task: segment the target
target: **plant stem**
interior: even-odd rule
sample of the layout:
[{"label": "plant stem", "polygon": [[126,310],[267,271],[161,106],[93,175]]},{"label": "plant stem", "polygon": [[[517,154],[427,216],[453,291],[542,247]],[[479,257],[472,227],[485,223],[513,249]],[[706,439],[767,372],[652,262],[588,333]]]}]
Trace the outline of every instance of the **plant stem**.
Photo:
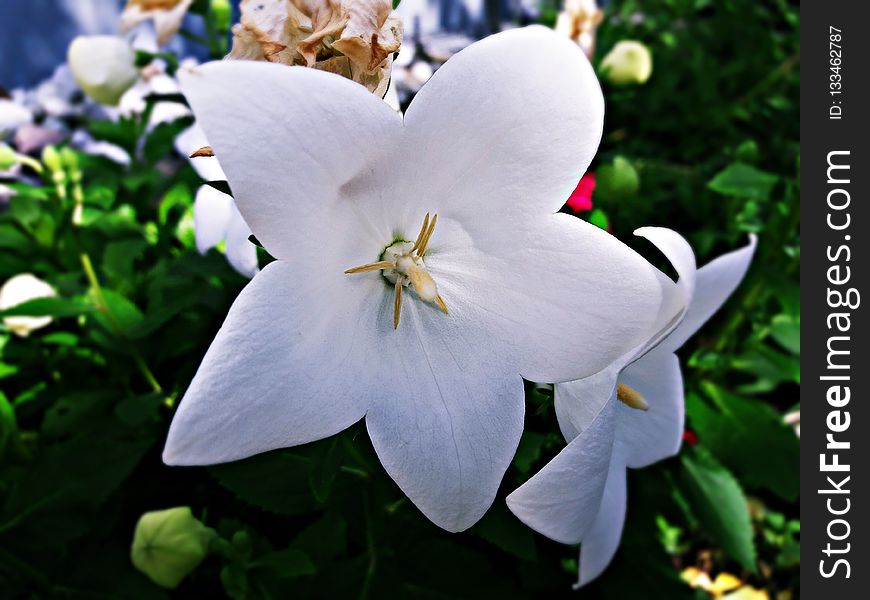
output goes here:
[{"label": "plant stem", "polygon": [[[82,266],[94,296],[95,302],[99,311],[105,315],[116,336],[128,342],[128,350],[139,370],[151,388],[154,393],[163,394],[163,389],[137,349],[127,338],[122,328],[112,313],[104,295],[91,260],[87,252],[81,251],[80,258]],[[170,408],[174,402],[171,398],[167,397],[165,402]]]}]

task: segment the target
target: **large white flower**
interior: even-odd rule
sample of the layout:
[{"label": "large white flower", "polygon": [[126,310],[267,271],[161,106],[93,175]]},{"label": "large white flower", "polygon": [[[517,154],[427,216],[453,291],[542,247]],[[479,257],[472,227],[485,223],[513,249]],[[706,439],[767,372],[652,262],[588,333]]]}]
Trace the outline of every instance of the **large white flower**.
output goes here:
[{"label": "large white flower", "polygon": [[635,232],[654,243],[669,259],[679,275],[678,285],[686,308],[662,330],[651,329],[649,339],[605,369],[589,377],[555,386],[556,413],[562,433],[569,444],[539,472],[507,498],[508,506],[524,523],[554,540],[569,544],[582,542],[578,585],[583,585],[600,575],[610,562],[618,547],[625,516],[626,502],[626,467],[640,468],[678,453],[681,442],[684,418],[683,381],[675,351],[711,317],[732,293],[744,276],[755,250],[755,237],[745,248],[723,255],[697,271],[692,249],[682,237],[669,229],[646,227]]},{"label": "large white flower", "polygon": [[612,236],[574,217],[557,213],[595,153],[603,127],[603,98],[592,68],[577,46],[539,26],[493,35],[456,55],[425,85],[402,117],[380,99],[346,78],[312,69],[245,61],[211,63],[181,75],[182,88],[229,179],[239,211],[274,258],[240,294],[207,353],[173,420],[163,457],[168,464],[214,464],[331,436],[365,417],[368,434],[385,469],[423,513],[442,528],[457,532],[473,525],[489,507],[520,439],[524,412],[523,377],[539,381],[566,381],[595,373],[638,344],[659,314],[674,283]]}]

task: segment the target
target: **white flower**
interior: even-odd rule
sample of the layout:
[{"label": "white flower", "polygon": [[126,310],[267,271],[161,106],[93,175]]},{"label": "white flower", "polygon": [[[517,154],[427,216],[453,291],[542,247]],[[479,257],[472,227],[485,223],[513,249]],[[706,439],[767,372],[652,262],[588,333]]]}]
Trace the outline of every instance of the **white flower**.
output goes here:
[{"label": "white flower", "polygon": [[99,103],[112,106],[116,105],[122,96],[138,80],[139,72],[135,65],[135,52],[127,42],[118,37],[101,35],[102,36],[80,36],[75,38],[68,48],[68,62],[76,82],[88,96]]},{"label": "white flower", "polygon": [[[227,260],[236,271],[247,277],[252,277],[259,271],[256,246],[248,240],[252,231],[239,212],[232,197],[219,191],[208,185],[204,185],[198,190],[194,206],[194,232],[198,250],[203,254],[223,240],[227,243],[225,248]],[[177,136],[175,144],[176,150],[186,157],[209,145],[201,128],[196,123]],[[226,181],[227,178],[216,156],[199,156],[188,160],[198,175],[205,181]]]},{"label": "white flower", "polygon": [[[5,310],[34,299],[56,296],[56,292],[50,285],[31,274],[27,273],[16,275],[6,281],[0,289],[0,310]],[[33,331],[44,327],[52,323],[52,318],[48,316],[35,317],[25,316],[9,316],[3,318],[3,322],[12,332],[21,337],[26,337]]]},{"label": "white flower", "polygon": [[144,21],[151,20],[157,33],[157,41],[160,46],[165,45],[179,30],[193,0],[128,0],[126,5],[121,15],[121,27],[124,32],[129,31]]},{"label": "white flower", "polygon": [[32,122],[33,116],[30,110],[16,102],[10,99],[0,98],[0,140],[7,134],[15,132],[19,127]]},{"label": "white flower", "polygon": [[652,72],[652,56],[649,49],[642,42],[631,40],[624,40],[617,43],[604,58],[601,63],[601,70],[605,78],[615,85],[643,84],[648,80]]},{"label": "white flower", "polygon": [[231,266],[239,273],[249,278],[253,277],[259,270],[258,266],[256,246],[249,241],[251,231],[236,207],[232,197],[207,185],[202,185],[197,192],[194,207],[194,231],[198,251],[203,254],[222,241],[226,242],[226,257]]},{"label": "white flower", "polygon": [[365,417],[370,439],[386,471],[426,516],[446,530],[461,531],[475,523],[490,505],[520,439],[524,412],[523,378],[562,382],[595,373],[639,343],[663,307],[664,282],[655,268],[609,234],[574,217],[557,213],[594,156],[603,128],[603,97],[590,65],[577,46],[540,26],[500,33],[468,47],[445,64],[422,89],[403,118],[379,98],[347,79],[317,70],[247,61],[219,61],[181,74],[182,87],[231,184],[239,211],[274,258],[239,295],[193,380],[170,427],[164,458],[169,465],[215,464],[331,436]]},{"label": "white flower", "polygon": [[746,247],[722,256],[696,271],[694,254],[686,241],[674,232],[664,228],[646,227],[635,232],[654,243],[671,261],[679,275],[680,302],[687,308],[662,330],[652,329],[649,339],[602,371],[583,379],[555,386],[556,412],[563,435],[569,443],[550,463],[507,498],[508,507],[525,523],[537,531],[557,541],[569,544],[582,542],[578,585],[584,585],[599,575],[610,562],[618,547],[625,515],[626,497],[625,467],[639,468],[676,454],[679,450],[683,431],[684,411],[682,376],[675,351],[715,313],[742,280],[754,252],[755,238]]}]

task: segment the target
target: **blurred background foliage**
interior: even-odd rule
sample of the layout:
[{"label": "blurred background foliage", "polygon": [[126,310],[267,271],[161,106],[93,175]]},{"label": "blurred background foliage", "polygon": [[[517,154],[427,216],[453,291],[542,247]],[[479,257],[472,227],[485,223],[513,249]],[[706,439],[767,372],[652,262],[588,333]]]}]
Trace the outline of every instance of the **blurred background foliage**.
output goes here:
[{"label": "blurred background foliage", "polygon": [[[159,458],[170,416],[233,300],[247,280],[232,270],[218,249],[196,253],[190,208],[200,179],[172,144],[190,117],[146,128],[147,114],[113,121],[82,118],[80,123],[94,138],[118,144],[134,158],[128,167],[82,152],[65,152],[58,169],[3,182],[15,193],[0,204],[0,282],[22,272],[35,273],[59,294],[0,314],[54,315],[53,324],[24,338],[0,328],[0,589],[7,598],[299,597],[537,598],[567,596],[576,577],[577,549],[551,542],[523,527],[506,509],[503,499],[561,449],[549,386],[528,385],[527,430],[492,510],[467,533],[448,535],[423,518],[383,471],[360,423],[334,438],[225,465],[202,468],[167,468]],[[637,226],[652,224],[674,228],[690,239],[701,263],[744,244],[750,232],[760,236],[756,260],[746,280],[721,312],[681,352],[686,382],[687,431],[682,455],[630,475],[628,518],[619,554],[602,578],[576,594],[584,597],[707,598],[712,592],[688,586],[679,573],[729,574],[779,600],[799,596],[798,439],[782,415],[798,408],[800,337],[799,266],[799,25],[797,2],[741,0],[626,0],[609,4],[597,37],[599,56],[623,39],[640,40],[653,52],[653,74],[645,85],[605,88],[607,115],[602,148],[592,168],[597,178],[592,210],[580,213],[662,264],[659,256],[630,235]],[[133,567],[130,556],[134,529],[142,513],[184,505],[209,528],[207,558],[172,591],[160,587]],[[545,2],[516,19],[554,21],[557,2]],[[82,200],[81,226],[70,225],[77,200]]]}]

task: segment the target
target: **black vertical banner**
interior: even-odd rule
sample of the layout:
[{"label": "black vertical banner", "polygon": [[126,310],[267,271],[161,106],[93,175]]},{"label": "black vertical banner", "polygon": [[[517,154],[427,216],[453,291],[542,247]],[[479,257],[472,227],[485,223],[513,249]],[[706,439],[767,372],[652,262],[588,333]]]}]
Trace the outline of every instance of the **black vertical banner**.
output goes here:
[{"label": "black vertical banner", "polygon": [[870,302],[870,290],[866,285],[870,259],[865,238],[870,221],[870,136],[866,115],[870,108],[870,39],[864,2],[829,0],[825,2],[804,2],[801,7],[801,276],[803,319],[801,416],[801,589],[804,598],[866,599],[870,582],[870,532],[867,525],[870,449],[870,411],[867,406],[870,365],[865,352],[870,342],[864,302]]}]

